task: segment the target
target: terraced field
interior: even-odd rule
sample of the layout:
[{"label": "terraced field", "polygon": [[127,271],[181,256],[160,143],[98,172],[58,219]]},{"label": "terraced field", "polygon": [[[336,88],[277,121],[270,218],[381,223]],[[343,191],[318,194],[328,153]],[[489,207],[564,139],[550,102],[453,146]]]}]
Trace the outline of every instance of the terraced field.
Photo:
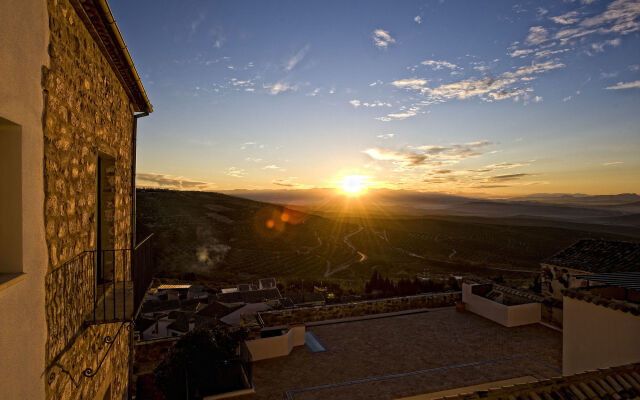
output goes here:
[{"label": "terraced field", "polygon": [[138,237],[155,232],[157,275],[166,278],[201,280],[218,287],[270,277],[280,280],[331,280],[350,287],[360,287],[369,279],[374,268],[391,279],[410,278],[425,271],[435,274],[473,274],[488,277],[501,276],[505,279],[524,284],[532,279],[540,261],[579,239],[589,237],[610,238],[635,241],[640,235],[636,230],[624,229],[625,235],[615,234],[619,230],[601,226],[539,221],[525,223],[516,219],[508,221],[502,219],[453,217],[377,218],[351,218],[347,216],[327,218],[311,215],[277,206],[215,193],[138,190]]}]

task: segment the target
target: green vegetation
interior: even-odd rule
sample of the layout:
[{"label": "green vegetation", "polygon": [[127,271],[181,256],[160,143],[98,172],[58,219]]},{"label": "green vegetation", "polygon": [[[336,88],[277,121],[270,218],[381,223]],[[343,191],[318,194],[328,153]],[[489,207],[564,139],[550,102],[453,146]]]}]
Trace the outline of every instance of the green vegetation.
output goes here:
[{"label": "green vegetation", "polygon": [[[639,229],[581,224],[538,219],[459,217],[337,217],[327,218],[296,211],[283,207],[215,193],[138,190],[138,238],[155,232],[155,249],[157,260],[157,278],[197,280],[208,286],[217,288],[272,276],[284,284],[303,280],[339,284],[346,290],[362,292],[374,270],[393,281],[414,279],[420,273],[435,277],[446,277],[451,274],[472,274],[483,277],[503,279],[509,283],[527,287],[532,283],[541,261],[581,238],[602,238],[628,240],[640,236]],[[624,232],[627,236],[612,232]]]}]

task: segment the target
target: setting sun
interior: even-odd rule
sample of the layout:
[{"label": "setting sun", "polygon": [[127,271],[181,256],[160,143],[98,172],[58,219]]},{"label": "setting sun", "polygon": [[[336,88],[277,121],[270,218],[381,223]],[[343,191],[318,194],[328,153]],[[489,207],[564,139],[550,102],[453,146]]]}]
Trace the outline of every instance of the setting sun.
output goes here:
[{"label": "setting sun", "polygon": [[342,190],[349,195],[353,196],[361,194],[366,188],[366,177],[358,175],[351,175],[349,176],[345,176],[342,181]]}]

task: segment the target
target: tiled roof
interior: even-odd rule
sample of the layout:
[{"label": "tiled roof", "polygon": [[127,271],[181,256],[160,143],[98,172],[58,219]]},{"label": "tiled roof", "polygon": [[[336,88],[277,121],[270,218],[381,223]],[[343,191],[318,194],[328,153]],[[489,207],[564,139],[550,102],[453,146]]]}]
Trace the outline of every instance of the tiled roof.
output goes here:
[{"label": "tiled roof", "polygon": [[636,399],[640,397],[640,364],[631,364],[623,366],[596,371],[592,371],[530,383],[521,384],[488,390],[477,391],[477,392],[446,397],[447,400],[496,399],[530,400],[575,399],[579,400],[602,399]]},{"label": "tiled roof", "polygon": [[589,290],[586,288],[581,288],[577,289],[567,289],[563,291],[563,294],[568,297],[581,300],[598,305],[617,310],[630,313],[636,316],[640,316],[640,304],[624,300],[602,296]]},{"label": "tiled roof", "polygon": [[584,239],[586,240],[581,240],[569,247],[561,251],[545,261],[544,263],[552,265],[596,273],[613,272],[640,271],[640,243]]},{"label": "tiled roof", "polygon": [[238,306],[229,306],[221,303],[217,301],[215,301],[208,305],[199,311],[198,310],[197,315],[204,317],[209,317],[219,319],[229,314],[240,307]]},{"label": "tiled roof", "polygon": [[189,316],[184,313],[180,313],[177,317],[177,319],[169,325],[168,324],[167,329],[178,330],[176,331],[184,332],[188,332],[189,330]]},{"label": "tiled roof", "polygon": [[229,303],[256,303],[263,302],[267,300],[272,300],[279,299],[281,296],[279,290],[276,288],[269,289],[255,290],[246,291],[242,291],[227,293],[222,293],[218,294],[218,300],[222,302]]}]

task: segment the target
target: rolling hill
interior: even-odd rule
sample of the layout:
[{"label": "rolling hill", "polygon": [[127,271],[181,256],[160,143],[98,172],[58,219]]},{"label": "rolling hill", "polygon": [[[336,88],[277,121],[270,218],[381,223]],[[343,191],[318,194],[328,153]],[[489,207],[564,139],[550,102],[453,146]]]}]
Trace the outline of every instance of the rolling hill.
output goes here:
[{"label": "rolling hill", "polygon": [[386,215],[382,213],[340,213],[337,209],[317,215],[292,208],[216,193],[156,190],[137,190],[138,237],[154,232],[158,277],[207,281],[208,285],[219,287],[271,276],[281,280],[296,280],[300,279],[335,281],[346,287],[361,287],[375,269],[392,279],[411,278],[423,271],[433,274],[460,274],[469,273],[489,277],[501,276],[517,281],[530,280],[540,261],[581,238],[604,238],[635,241],[640,237],[640,228],[590,224],[531,217],[491,217],[436,215]]}]

